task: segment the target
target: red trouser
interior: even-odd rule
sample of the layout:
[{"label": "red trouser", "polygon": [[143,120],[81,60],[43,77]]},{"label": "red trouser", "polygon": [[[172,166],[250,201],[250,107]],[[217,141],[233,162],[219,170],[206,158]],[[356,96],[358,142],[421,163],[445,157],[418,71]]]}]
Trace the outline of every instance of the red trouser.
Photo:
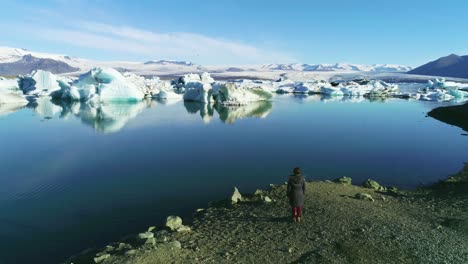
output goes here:
[{"label": "red trouser", "polygon": [[302,206],[300,207],[293,207],[292,210],[293,217],[302,217]]}]

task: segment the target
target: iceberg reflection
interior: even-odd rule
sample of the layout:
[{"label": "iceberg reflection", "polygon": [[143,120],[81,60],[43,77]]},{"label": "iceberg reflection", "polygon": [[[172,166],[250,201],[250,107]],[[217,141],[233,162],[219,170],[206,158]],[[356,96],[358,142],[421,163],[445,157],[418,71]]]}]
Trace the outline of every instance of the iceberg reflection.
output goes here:
[{"label": "iceberg reflection", "polygon": [[75,116],[81,119],[81,122],[92,127],[98,132],[103,133],[112,133],[120,131],[131,119],[133,119],[145,109],[151,107],[152,101],[150,100],[146,101],[134,102],[108,103],[95,104],[80,102],[61,103],[62,109],[63,109],[60,116],[62,118],[67,118],[70,116]]},{"label": "iceberg reflection", "polygon": [[256,102],[252,102],[246,105],[236,106],[222,106],[218,104],[215,105],[215,108],[219,115],[219,118],[224,122],[230,124],[234,123],[238,119],[255,117],[258,118],[265,118],[271,111],[272,107],[272,103],[269,101],[258,101]]}]

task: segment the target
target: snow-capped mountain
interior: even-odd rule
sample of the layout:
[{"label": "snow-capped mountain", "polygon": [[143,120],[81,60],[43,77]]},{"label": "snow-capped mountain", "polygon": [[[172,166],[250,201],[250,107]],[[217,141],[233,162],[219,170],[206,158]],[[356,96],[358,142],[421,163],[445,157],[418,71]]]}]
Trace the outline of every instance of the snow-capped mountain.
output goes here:
[{"label": "snow-capped mountain", "polygon": [[102,61],[79,58],[65,55],[35,52],[20,48],[0,47],[0,75],[8,75],[23,74],[28,71],[35,69],[52,70],[58,73],[69,73],[77,74],[85,72],[94,67],[107,67],[114,68],[120,71],[128,71],[143,75],[160,75],[164,76],[177,75],[188,73],[199,73],[204,71],[232,76],[237,72],[244,72],[247,74],[254,75],[270,73],[276,76],[283,73],[332,72],[372,72],[376,73],[385,72],[394,73],[411,71],[411,67],[399,65],[383,64],[367,65],[343,63],[329,64],[303,64],[295,63],[289,64],[243,65],[202,66],[186,61],[160,60],[153,60],[145,62],[119,61]]},{"label": "snow-capped mountain", "polygon": [[152,65],[150,64],[157,65],[170,65],[187,66],[193,66],[195,65],[191,62],[187,61],[183,61],[167,60],[160,60],[158,61],[148,61],[143,64],[148,65]]},{"label": "snow-capped mountain", "polygon": [[406,72],[412,69],[412,68],[408,66],[388,64],[383,64],[365,65],[359,64],[339,63],[334,64],[275,64],[263,65],[262,68],[264,70],[277,70],[300,71],[333,71],[356,72]]}]

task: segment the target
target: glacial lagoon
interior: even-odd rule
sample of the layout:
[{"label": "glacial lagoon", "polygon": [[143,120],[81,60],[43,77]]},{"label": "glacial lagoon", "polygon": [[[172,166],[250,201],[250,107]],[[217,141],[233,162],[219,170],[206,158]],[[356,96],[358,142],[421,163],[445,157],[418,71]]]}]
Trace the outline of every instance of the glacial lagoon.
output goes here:
[{"label": "glacial lagoon", "polygon": [[412,188],[433,183],[459,171],[468,159],[468,139],[461,128],[451,126],[426,116],[427,112],[436,107],[454,104],[448,103],[393,99],[371,101],[364,98],[278,95],[270,102],[258,102],[239,107],[224,107],[193,102],[154,100],[146,100],[141,102],[98,105],[74,103],[54,103],[47,99],[41,99],[24,107],[0,106],[0,235],[0,263],[57,263],[91,246],[102,246],[125,235],[145,230],[148,226],[161,224],[166,216],[173,214],[189,219],[193,211],[207,206],[209,202],[227,197],[236,185],[241,192],[252,192],[257,188],[284,182],[292,167],[300,165],[308,180],[322,180],[348,176],[357,184],[371,177],[383,185]]}]

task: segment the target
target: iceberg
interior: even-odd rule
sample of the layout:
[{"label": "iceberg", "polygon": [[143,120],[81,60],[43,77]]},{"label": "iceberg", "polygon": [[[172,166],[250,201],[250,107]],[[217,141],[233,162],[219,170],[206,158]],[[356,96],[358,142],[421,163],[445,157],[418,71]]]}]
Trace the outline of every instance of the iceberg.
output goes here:
[{"label": "iceberg", "polygon": [[3,92],[5,91],[0,91],[0,105],[3,104],[21,104],[26,105],[28,102],[24,96],[15,93]]},{"label": "iceberg", "polygon": [[48,96],[54,92],[60,90],[61,88],[55,75],[49,72],[41,70],[34,70],[31,74],[23,76],[19,76],[18,81],[19,88],[23,91],[23,93],[27,95]]},{"label": "iceberg", "polygon": [[332,86],[331,84],[327,84],[327,85],[322,86],[320,90],[320,93],[324,95],[333,96],[344,96],[344,94],[342,90],[341,91],[341,87],[337,86]]},{"label": "iceberg", "polygon": [[209,103],[211,99],[212,89],[212,83],[214,83],[214,79],[206,72],[201,74],[188,74],[183,76],[179,78],[177,82],[173,81],[177,86],[177,88],[182,89],[184,92],[183,99],[187,101],[195,101],[205,103]]},{"label": "iceberg", "polygon": [[[97,67],[82,75],[70,85],[63,82],[61,84],[61,98],[76,101],[113,102],[125,102],[142,100],[145,96],[145,91],[146,87],[139,87],[130,81],[124,76],[114,69]],[[135,79],[131,74],[129,80]],[[141,85],[143,84],[137,80],[137,84]]]},{"label": "iceberg", "polygon": [[227,83],[217,87],[213,90],[213,94],[214,100],[222,105],[245,105],[251,102],[262,101],[270,100],[273,96],[273,94],[265,90],[260,87],[247,88],[240,88],[234,83]]},{"label": "iceberg", "polygon": [[459,83],[455,82],[448,82],[443,79],[429,80],[426,87],[422,89],[418,89],[418,96],[420,100],[431,101],[450,101],[463,102],[468,100],[468,92],[464,90],[468,87],[468,84]]}]

